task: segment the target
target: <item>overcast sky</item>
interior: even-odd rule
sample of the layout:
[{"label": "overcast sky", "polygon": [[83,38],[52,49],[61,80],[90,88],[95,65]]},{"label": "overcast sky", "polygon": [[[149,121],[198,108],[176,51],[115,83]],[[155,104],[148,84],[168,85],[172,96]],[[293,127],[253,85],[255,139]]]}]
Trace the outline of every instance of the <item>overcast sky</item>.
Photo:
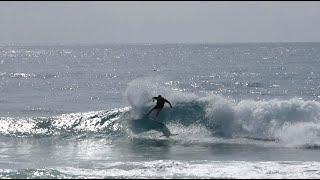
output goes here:
[{"label": "overcast sky", "polygon": [[320,42],[320,1],[284,1],[280,2],[274,1],[200,1],[126,1],[69,1],[58,1],[54,2],[46,1],[39,2],[17,1],[0,1],[0,44],[68,44],[133,43],[221,43],[244,42]]}]

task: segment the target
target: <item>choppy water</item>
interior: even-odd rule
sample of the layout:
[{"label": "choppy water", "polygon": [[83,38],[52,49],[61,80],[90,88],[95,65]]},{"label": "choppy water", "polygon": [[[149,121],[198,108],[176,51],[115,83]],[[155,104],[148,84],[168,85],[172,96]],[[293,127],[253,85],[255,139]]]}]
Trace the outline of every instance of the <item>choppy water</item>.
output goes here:
[{"label": "choppy water", "polygon": [[[260,43],[256,44],[206,44],[128,45],[52,45],[34,46],[0,45],[0,178],[7,178],[320,178],[320,172],[320,117],[320,71],[320,43]],[[163,126],[143,117],[155,104],[151,98],[160,94],[171,102],[173,109],[166,105],[158,118],[151,114],[151,118],[164,123],[170,132],[179,135],[167,137],[160,136],[167,132]]]}]

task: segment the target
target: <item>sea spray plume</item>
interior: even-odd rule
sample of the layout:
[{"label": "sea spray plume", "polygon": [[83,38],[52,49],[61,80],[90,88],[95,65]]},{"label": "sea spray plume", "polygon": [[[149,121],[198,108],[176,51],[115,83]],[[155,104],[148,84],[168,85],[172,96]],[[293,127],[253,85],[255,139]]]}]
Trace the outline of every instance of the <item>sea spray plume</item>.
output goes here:
[{"label": "sea spray plume", "polygon": [[216,95],[211,95],[200,99],[198,99],[202,102],[206,103],[205,112],[206,120],[206,124],[207,128],[211,129],[212,131],[215,135],[228,136],[226,137],[232,136],[236,124],[235,121],[235,115],[234,108],[235,104],[220,96]]},{"label": "sea spray plume", "polygon": [[[210,96],[199,98],[196,103],[202,107],[197,113],[205,113],[201,122],[212,132],[213,136],[234,137],[240,137],[269,140],[276,140],[286,146],[296,146],[300,144],[299,146],[308,146],[312,145],[319,146],[317,139],[320,134],[320,124],[319,120],[320,114],[320,103],[316,101],[306,101],[296,98],[288,100],[277,100],[263,101],[245,100],[237,102],[235,100],[224,98],[226,97],[215,95],[210,95]],[[201,101],[204,105],[199,104]]]},{"label": "sea spray plume", "polygon": [[146,107],[148,107],[152,106],[152,97],[157,96],[160,94],[165,97],[168,97],[169,93],[170,95],[172,91],[170,87],[171,86],[166,85],[163,80],[159,77],[153,78],[150,77],[146,78],[142,78],[136,79],[128,83],[127,89],[126,92],[126,96],[129,103],[132,106],[133,110],[132,115],[137,118],[141,117],[141,116],[145,110]]},{"label": "sea spray plume", "polygon": [[268,101],[241,101],[237,106],[236,112],[236,116],[238,124],[242,127],[238,133],[249,136],[254,137],[270,139],[275,139],[284,140],[280,135],[279,131],[283,131],[287,126],[291,126],[296,124],[301,123],[305,124],[313,122],[317,124],[320,123],[318,119],[320,111],[320,103],[315,101],[305,101],[295,98],[288,100],[276,100],[276,99]]},{"label": "sea spray plume", "polygon": [[286,147],[292,147],[313,148],[320,148],[320,124],[318,123],[314,123],[300,122],[295,124],[289,123],[285,123],[282,128],[279,129],[275,132],[275,136],[282,141],[282,145]]},{"label": "sea spray plume", "polygon": [[152,96],[152,95],[149,94],[150,85],[138,80],[134,80],[129,83],[126,91],[126,95],[127,99],[133,110],[132,113],[133,116],[137,118],[141,117],[144,107],[148,102]]},{"label": "sea spray plume", "polygon": [[132,91],[128,92],[127,98],[129,103],[131,106],[133,110],[132,112],[133,114],[136,118],[141,117],[142,113],[143,113],[144,107],[147,103],[148,105],[148,97],[150,96],[147,92],[143,90],[139,90],[137,89],[136,91]]}]

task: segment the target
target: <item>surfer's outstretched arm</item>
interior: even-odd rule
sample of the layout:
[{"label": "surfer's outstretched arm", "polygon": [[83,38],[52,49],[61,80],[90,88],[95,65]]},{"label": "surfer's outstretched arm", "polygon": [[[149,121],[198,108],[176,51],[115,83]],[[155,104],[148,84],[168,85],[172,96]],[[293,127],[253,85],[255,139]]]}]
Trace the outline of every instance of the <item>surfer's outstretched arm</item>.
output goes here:
[{"label": "surfer's outstretched arm", "polygon": [[171,106],[169,107],[173,108],[171,104],[168,100],[165,99],[165,103],[166,102]]}]

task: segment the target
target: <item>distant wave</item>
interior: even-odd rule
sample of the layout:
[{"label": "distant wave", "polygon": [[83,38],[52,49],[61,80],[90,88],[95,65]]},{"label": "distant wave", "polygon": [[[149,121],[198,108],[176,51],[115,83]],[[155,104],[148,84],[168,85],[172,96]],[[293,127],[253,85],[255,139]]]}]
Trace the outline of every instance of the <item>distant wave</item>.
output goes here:
[{"label": "distant wave", "polygon": [[7,169],[9,170],[0,170],[0,178],[7,179],[36,179],[40,178],[57,179],[62,179],[83,178],[83,176],[70,175],[66,174],[54,169],[25,169],[15,170],[11,170]]}]

